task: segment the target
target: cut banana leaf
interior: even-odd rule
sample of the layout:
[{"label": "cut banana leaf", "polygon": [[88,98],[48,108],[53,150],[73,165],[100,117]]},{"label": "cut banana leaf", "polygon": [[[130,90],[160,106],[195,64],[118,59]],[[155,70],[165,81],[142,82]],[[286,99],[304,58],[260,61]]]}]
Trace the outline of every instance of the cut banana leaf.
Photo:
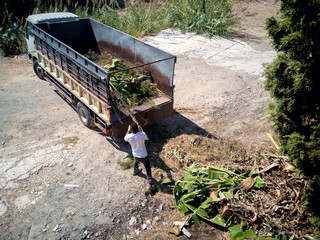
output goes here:
[{"label": "cut banana leaf", "polygon": [[210,219],[210,223],[211,222],[218,225],[222,227],[226,227],[226,224],[224,219],[222,218],[221,218],[220,214],[217,214],[214,218]]},{"label": "cut banana leaf", "polygon": [[197,218],[197,214],[193,213],[195,214],[192,214],[192,218],[194,221],[196,226],[199,227],[200,227],[200,221],[198,217]]}]

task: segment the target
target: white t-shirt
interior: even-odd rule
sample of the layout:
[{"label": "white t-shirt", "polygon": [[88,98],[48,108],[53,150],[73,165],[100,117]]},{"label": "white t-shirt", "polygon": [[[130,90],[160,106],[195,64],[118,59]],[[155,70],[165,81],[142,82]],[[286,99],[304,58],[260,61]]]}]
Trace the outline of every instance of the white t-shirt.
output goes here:
[{"label": "white t-shirt", "polygon": [[130,143],[132,149],[132,153],[134,157],[139,158],[143,158],[147,157],[147,151],[145,145],[145,140],[149,140],[148,139],[147,135],[143,132],[139,132],[135,134],[131,133],[125,135],[124,140]]}]

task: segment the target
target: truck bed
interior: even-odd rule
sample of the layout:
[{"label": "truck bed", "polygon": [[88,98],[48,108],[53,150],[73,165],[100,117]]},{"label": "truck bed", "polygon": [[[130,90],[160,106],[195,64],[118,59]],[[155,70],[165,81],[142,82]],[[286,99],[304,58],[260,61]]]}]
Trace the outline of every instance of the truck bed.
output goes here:
[{"label": "truck bed", "polygon": [[143,104],[143,105],[132,107],[131,110],[142,126],[151,124],[171,115],[173,111],[173,77],[176,58],[175,56],[147,44],[131,36],[91,19],[78,19],[78,20],[56,23],[42,23],[29,26],[35,37],[35,42],[40,64],[52,78],[53,82],[57,82],[56,86],[62,87],[76,96],[80,100],[85,103],[88,107],[102,118],[104,123],[103,130],[112,127],[113,137],[117,138],[125,134],[127,125],[132,121],[127,112],[122,110],[112,111],[110,99],[109,81],[110,73],[85,57],[84,55],[89,51],[93,51],[103,56],[109,54],[127,61],[134,64],[137,63],[147,67],[156,86],[163,93],[162,96],[153,100],[154,105]]},{"label": "truck bed", "polygon": [[[92,19],[80,19],[75,21],[59,23],[44,23],[36,25],[45,33],[42,37],[46,38],[46,35],[53,38],[49,40],[55,45],[67,56],[71,58],[72,63],[78,63],[83,69],[95,74],[99,77],[103,76],[107,78],[108,72],[101,68],[83,56],[91,50],[103,56],[108,53],[116,57],[121,58],[132,63],[137,63],[146,64],[152,76],[154,82],[160,90],[170,98],[173,99],[173,79],[175,60],[175,56],[145,43],[133,37]],[[78,67],[76,64],[71,67],[74,75]]]}]

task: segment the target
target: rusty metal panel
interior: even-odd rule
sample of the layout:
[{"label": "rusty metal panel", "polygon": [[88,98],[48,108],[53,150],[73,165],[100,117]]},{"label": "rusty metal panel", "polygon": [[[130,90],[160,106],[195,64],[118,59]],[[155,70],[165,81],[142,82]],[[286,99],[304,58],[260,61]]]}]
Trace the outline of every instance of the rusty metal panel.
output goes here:
[{"label": "rusty metal panel", "polygon": [[[137,114],[134,114],[137,120],[142,127],[150,125],[170,116],[173,114],[173,101],[170,100],[160,105],[159,106],[158,104],[159,108],[151,108],[151,107],[147,110],[144,111]],[[112,125],[112,135],[114,140],[124,137],[128,128],[128,125],[132,123],[132,119],[128,116],[125,118],[121,119],[121,121],[114,122]]]},{"label": "rusty metal panel", "polygon": [[90,19],[92,27],[101,55],[109,53],[117,57],[122,58],[132,63],[138,63],[147,64],[155,61],[164,60],[159,62],[147,66],[152,76],[153,80],[161,91],[173,99],[173,80],[175,61],[175,56],[160,49],[154,47],[131,36],[92,19]]}]

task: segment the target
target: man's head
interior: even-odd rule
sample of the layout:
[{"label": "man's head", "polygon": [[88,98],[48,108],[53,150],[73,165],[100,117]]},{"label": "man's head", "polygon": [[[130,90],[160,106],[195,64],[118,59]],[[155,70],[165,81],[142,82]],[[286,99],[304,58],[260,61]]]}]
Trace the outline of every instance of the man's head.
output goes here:
[{"label": "man's head", "polygon": [[134,134],[138,132],[139,131],[138,128],[137,124],[134,122],[132,122],[130,126],[131,126],[131,130],[133,134],[134,132]]}]

